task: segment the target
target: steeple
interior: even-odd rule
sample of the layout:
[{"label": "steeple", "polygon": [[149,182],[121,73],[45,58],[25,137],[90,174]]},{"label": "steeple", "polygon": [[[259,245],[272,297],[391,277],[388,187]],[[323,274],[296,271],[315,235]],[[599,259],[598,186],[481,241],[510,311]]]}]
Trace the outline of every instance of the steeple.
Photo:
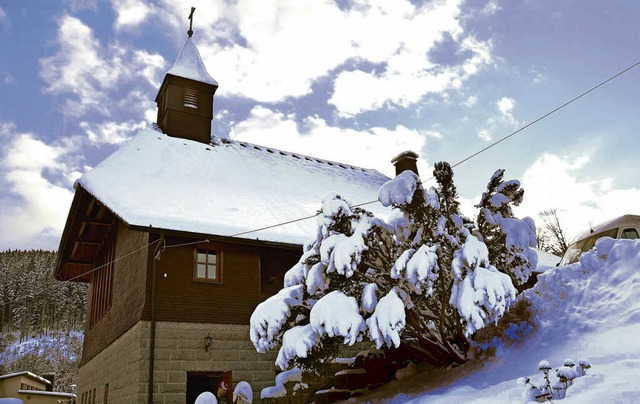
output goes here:
[{"label": "steeple", "polygon": [[[155,100],[158,107],[157,123],[162,131],[168,135],[197,141],[208,144],[211,140],[211,122],[213,115],[213,98],[219,84],[209,75],[192,38],[193,31],[190,26],[189,34],[173,66],[166,74]],[[191,21],[194,8],[189,16]]]}]

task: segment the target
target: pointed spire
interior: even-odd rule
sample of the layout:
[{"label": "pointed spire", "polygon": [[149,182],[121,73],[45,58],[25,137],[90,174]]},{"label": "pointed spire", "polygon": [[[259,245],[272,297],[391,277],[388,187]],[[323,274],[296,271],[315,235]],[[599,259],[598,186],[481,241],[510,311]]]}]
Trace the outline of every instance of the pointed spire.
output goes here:
[{"label": "pointed spire", "polygon": [[198,81],[216,86],[218,86],[217,81],[212,78],[208,73],[202,60],[197,48],[194,43],[192,37],[188,37],[185,42],[173,66],[167,73],[176,76]]}]

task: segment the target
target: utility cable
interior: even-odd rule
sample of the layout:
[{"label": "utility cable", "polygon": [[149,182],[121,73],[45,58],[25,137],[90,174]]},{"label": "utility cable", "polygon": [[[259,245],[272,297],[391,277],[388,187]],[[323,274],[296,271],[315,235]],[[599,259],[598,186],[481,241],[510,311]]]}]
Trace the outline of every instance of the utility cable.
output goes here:
[{"label": "utility cable", "polygon": [[[627,72],[640,65],[640,60],[630,66],[601,82],[561,105],[537,118],[531,122],[525,125],[505,136],[459,161],[451,166],[452,169],[472,159],[510,138],[561,110],[576,101],[594,91]],[[371,204],[377,202],[377,200],[352,205],[353,207]],[[435,178],[433,176],[421,182],[423,184]]]},{"label": "utility cable", "polygon": [[[550,111],[540,116],[531,122],[464,158],[451,166],[453,168],[457,167],[527,129],[568,106],[573,103],[631,70],[640,64],[640,60],[592,87]],[[274,228],[311,219],[318,216],[320,212],[318,210],[315,214],[259,228],[241,232],[226,236],[217,236],[211,239],[206,239],[193,242],[174,245],[164,246],[163,249],[192,245],[215,240],[229,238],[233,238]],[[157,240],[146,245],[93,269],[78,275],[67,281],[72,281],[98,270],[158,242]],[[356,207],[368,205],[378,202],[378,200],[371,200],[371,201],[354,204],[350,207]],[[3,303],[0,307],[17,302],[24,299],[18,299],[11,302]],[[423,184],[435,177],[431,177],[421,182]]]}]

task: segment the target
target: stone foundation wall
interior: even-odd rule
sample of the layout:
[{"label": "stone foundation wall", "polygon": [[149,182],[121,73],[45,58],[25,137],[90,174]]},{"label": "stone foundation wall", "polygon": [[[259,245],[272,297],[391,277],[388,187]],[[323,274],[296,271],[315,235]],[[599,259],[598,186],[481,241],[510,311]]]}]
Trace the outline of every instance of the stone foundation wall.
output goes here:
[{"label": "stone foundation wall", "polygon": [[[186,399],[187,372],[232,372],[233,385],[243,380],[250,383],[254,391],[254,402],[259,402],[260,392],[263,388],[274,385],[276,351],[265,354],[258,354],[249,339],[249,326],[245,325],[157,322],[156,327],[154,390],[154,403],[162,404],[177,403],[184,404]],[[108,402],[113,404],[126,403],[147,403],[149,340],[150,331],[149,322],[141,321],[101,352],[81,367],[78,378],[78,402],[80,403],[82,393],[95,391],[96,403],[103,403],[105,386],[108,382]],[[205,351],[205,338],[208,333],[213,337],[213,343],[209,350]]]},{"label": "stone foundation wall", "polygon": [[78,377],[77,402],[81,403],[83,393],[86,397],[91,393],[92,403],[94,395],[96,403],[104,403],[106,385],[108,384],[108,403],[146,403],[146,376],[148,372],[143,365],[143,358],[148,358],[148,343],[149,330],[148,323],[138,322],[110,345],[86,363],[80,367]]},{"label": "stone foundation wall", "polygon": [[[222,372],[231,371],[234,385],[243,380],[250,383],[254,391],[254,402],[259,402],[260,392],[263,388],[274,384],[275,374],[275,352],[259,355],[249,339],[249,325],[206,324],[163,322],[156,325],[156,353],[154,402],[165,404],[185,402],[187,372]],[[207,352],[204,346],[207,333],[213,337],[212,345]]]}]

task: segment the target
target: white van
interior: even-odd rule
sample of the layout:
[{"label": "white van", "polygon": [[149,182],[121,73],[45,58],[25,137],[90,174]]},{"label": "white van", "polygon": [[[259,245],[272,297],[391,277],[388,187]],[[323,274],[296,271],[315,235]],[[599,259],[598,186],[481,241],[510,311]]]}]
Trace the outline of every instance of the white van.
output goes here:
[{"label": "white van", "polygon": [[581,255],[594,247],[596,240],[602,237],[610,237],[616,239],[635,239],[639,238],[640,230],[640,215],[628,215],[621,216],[592,228],[578,235],[572,242],[568,248],[559,264],[560,266],[570,264],[578,261]]}]

